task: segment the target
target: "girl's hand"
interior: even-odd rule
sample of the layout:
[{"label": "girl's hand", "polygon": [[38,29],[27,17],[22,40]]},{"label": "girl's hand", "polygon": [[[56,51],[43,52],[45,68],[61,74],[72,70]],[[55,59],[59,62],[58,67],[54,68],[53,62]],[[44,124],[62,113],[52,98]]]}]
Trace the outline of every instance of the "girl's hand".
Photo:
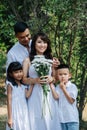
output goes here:
[{"label": "girl's hand", "polygon": [[12,128],[13,124],[12,119],[8,119],[8,123],[7,121],[9,127]]}]

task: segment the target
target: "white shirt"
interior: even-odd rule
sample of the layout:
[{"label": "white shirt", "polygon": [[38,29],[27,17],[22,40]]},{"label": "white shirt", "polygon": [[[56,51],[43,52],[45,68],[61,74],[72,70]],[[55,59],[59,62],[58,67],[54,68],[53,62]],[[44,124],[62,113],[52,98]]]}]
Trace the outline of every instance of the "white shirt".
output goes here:
[{"label": "white shirt", "polygon": [[[29,55],[29,53],[26,47],[25,47],[18,42],[8,51],[7,57],[6,68],[7,70],[8,66],[11,62],[16,61],[20,62],[22,64],[25,58],[27,58]],[[29,47],[31,47],[31,42],[30,40]]]},{"label": "white shirt", "polygon": [[69,103],[69,102],[65,96],[62,90],[59,86],[60,85],[57,85],[56,90],[59,95],[58,105],[60,122],[62,123],[73,122],[79,122],[79,119],[78,112],[76,104],[77,106],[76,101],[76,100],[78,92],[76,85],[72,83],[69,81],[66,86],[66,89],[67,91],[74,100],[75,100],[73,104]]}]

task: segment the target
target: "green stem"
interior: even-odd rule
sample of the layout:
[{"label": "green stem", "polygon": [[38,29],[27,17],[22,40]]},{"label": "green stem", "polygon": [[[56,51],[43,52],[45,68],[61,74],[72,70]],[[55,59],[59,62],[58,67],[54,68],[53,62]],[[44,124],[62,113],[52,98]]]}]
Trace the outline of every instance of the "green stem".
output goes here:
[{"label": "green stem", "polygon": [[49,111],[51,118],[52,119],[51,111],[50,108],[47,97],[45,96],[47,103]]},{"label": "green stem", "polygon": [[45,112],[45,98],[43,93],[43,99],[42,110],[42,118],[44,116]]},{"label": "green stem", "polygon": [[46,104],[45,104],[47,101],[47,105],[49,110],[49,112],[52,120],[52,117],[50,108],[47,97],[43,92],[43,99],[42,112],[42,118],[46,113],[45,106]]}]

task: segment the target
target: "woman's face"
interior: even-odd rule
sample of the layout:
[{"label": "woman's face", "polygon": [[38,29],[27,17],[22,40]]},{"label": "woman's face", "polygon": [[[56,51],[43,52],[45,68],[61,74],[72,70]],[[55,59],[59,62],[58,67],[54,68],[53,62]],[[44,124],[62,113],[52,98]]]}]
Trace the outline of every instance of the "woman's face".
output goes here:
[{"label": "woman's face", "polygon": [[36,53],[37,55],[41,55],[44,54],[44,53],[47,49],[47,45],[48,47],[47,42],[44,42],[43,39],[42,41],[40,37],[38,37],[35,44]]}]

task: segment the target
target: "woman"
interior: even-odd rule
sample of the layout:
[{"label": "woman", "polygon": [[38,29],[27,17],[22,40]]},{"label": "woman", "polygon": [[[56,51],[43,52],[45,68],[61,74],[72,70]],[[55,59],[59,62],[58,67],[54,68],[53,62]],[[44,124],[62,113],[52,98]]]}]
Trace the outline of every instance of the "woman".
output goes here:
[{"label": "woman", "polygon": [[[61,130],[60,124],[58,118],[58,114],[56,110],[56,101],[53,99],[49,84],[52,80],[52,76],[51,78],[52,72],[52,64],[51,66],[52,61],[51,48],[51,44],[49,39],[45,33],[40,32],[36,34],[35,34],[32,40],[31,49],[30,58],[27,58],[24,62],[23,66],[24,70],[24,79],[25,83],[30,84],[28,85],[32,84],[32,82],[34,79],[34,85],[33,89],[32,94],[28,100],[29,117],[30,121],[30,129],[33,130]],[[40,76],[44,76],[40,74],[46,72],[47,69],[42,70],[42,68],[40,73],[37,68],[39,68],[37,64],[38,62],[38,65],[41,61],[43,64],[49,62],[49,68],[50,68],[48,73],[46,77],[38,77]],[[27,73],[29,76],[29,77],[33,79],[32,81],[30,83],[30,81],[27,77]],[[42,91],[45,89],[43,88],[45,85],[47,85],[46,90],[47,91]]]}]

